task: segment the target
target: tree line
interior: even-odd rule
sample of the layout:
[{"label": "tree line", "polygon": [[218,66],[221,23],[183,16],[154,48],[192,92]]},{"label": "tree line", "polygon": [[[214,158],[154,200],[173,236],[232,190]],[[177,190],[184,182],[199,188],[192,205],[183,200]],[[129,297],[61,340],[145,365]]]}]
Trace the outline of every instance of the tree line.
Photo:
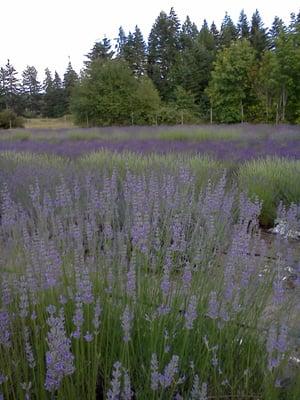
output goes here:
[{"label": "tree line", "polygon": [[184,23],[180,22],[175,10],[171,8],[170,13],[160,12],[153,25],[147,42],[138,26],[127,35],[120,26],[117,39],[113,41],[106,37],[96,42],[86,57],[79,77],[70,62],[62,80],[56,71],[53,76],[49,69],[45,69],[45,79],[41,84],[37,78],[37,70],[29,65],[22,74],[22,79],[18,80],[16,71],[10,61],[0,69],[0,109],[10,109],[23,116],[35,116],[58,117],[71,112],[78,124],[87,125],[185,123],[204,121],[232,123],[237,122],[286,122],[295,123],[300,122],[300,13],[292,13],[288,26],[277,16],[268,30],[265,26],[257,9],[249,20],[243,9],[237,23],[226,13],[219,30],[214,22],[209,26],[205,19],[200,29],[187,15]]}]

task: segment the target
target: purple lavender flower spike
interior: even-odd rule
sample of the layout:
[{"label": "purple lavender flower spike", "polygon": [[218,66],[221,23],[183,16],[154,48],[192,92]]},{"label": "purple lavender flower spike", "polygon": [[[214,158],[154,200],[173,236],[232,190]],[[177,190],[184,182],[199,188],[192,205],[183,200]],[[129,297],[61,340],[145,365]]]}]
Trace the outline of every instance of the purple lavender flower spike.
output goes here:
[{"label": "purple lavender flower spike", "polygon": [[49,349],[46,353],[46,367],[47,367],[45,383],[45,387],[47,391],[52,392],[58,390],[64,377],[67,376],[72,375],[75,370],[74,363],[74,357],[70,350],[71,342],[69,338],[67,338],[65,330],[63,313],[61,309],[59,316],[50,315],[46,322],[49,325],[50,329],[47,335],[47,342]]},{"label": "purple lavender flower spike", "polygon": [[217,300],[217,294],[215,291],[211,291],[209,297],[209,302],[207,315],[212,319],[217,319],[219,315],[219,304]]},{"label": "purple lavender flower spike", "polygon": [[197,317],[197,297],[194,295],[192,295],[187,310],[185,314],[185,325],[186,329],[191,330],[193,327],[193,323],[194,321]]},{"label": "purple lavender flower spike", "polygon": [[175,378],[175,376],[178,372],[179,368],[179,356],[173,354],[172,358],[165,368],[163,374],[160,374],[159,379],[162,388],[167,388],[172,385],[173,382]]},{"label": "purple lavender flower spike", "polygon": [[7,348],[11,346],[11,339],[10,320],[10,316],[9,312],[4,310],[0,310],[0,344]]},{"label": "purple lavender flower spike", "polygon": [[126,305],[125,309],[122,315],[121,320],[123,330],[124,334],[123,339],[125,343],[129,342],[131,339],[131,335],[130,337],[131,331],[131,326],[133,318],[133,316],[130,310],[128,305]]},{"label": "purple lavender flower spike", "polygon": [[114,369],[112,374],[111,387],[108,392],[107,395],[107,400],[118,400],[120,399],[121,389],[121,377],[122,375],[121,370],[122,364],[118,361],[113,365]]}]

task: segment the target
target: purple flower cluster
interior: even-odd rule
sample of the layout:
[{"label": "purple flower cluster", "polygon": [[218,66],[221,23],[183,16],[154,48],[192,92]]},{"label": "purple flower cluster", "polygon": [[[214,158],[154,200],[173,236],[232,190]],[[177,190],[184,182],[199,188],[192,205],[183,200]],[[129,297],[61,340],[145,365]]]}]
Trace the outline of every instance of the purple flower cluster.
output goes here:
[{"label": "purple flower cluster", "polygon": [[47,342],[49,349],[46,353],[46,365],[47,369],[46,373],[45,386],[46,390],[50,392],[54,392],[58,390],[64,377],[72,375],[75,370],[74,363],[74,357],[70,349],[71,341],[66,335],[64,323],[64,316],[62,310],[60,312],[58,316],[55,316],[54,311],[50,309],[50,315],[47,320],[50,329],[47,335]]},{"label": "purple flower cluster", "polygon": [[174,382],[175,384],[175,379],[178,374],[179,370],[179,356],[173,355],[169,363],[166,365],[163,373],[159,373],[159,365],[157,355],[153,352],[151,360],[151,389],[154,391],[158,390],[160,385],[164,389],[169,388]]}]

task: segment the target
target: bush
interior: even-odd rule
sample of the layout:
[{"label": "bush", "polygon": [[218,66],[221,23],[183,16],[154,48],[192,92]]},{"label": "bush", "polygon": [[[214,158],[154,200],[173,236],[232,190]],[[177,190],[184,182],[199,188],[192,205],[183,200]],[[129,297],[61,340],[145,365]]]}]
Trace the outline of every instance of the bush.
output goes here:
[{"label": "bush", "polygon": [[23,124],[23,120],[21,117],[17,116],[17,114],[11,110],[8,110],[8,109],[1,112],[0,113],[0,128],[3,129],[15,128],[24,127]]},{"label": "bush", "polygon": [[156,121],[155,122],[159,125],[168,125],[189,124],[196,124],[200,122],[198,117],[191,111],[186,109],[179,109],[174,106],[164,105],[166,106],[161,107],[159,111],[156,113],[155,117]]},{"label": "bush", "polygon": [[88,71],[79,84],[75,88],[71,100],[71,109],[77,123],[82,126],[101,126],[118,125],[143,124],[151,123],[151,117],[152,113],[159,109],[160,101],[159,95],[150,79],[145,77],[138,79],[134,77],[127,63],[120,60],[112,60],[104,62],[100,60],[96,60],[91,65]]}]

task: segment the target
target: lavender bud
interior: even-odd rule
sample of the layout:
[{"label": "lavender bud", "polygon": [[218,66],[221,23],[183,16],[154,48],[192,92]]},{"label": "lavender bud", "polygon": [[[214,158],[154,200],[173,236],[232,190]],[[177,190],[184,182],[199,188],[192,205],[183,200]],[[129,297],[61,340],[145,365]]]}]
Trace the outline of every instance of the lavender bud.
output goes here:
[{"label": "lavender bud", "polygon": [[209,302],[208,311],[207,315],[211,318],[213,319],[217,319],[218,317],[218,313],[219,305],[217,299],[217,295],[215,291],[211,291],[209,297]]},{"label": "lavender bud", "polygon": [[158,371],[159,367],[157,356],[155,353],[153,353],[151,359],[151,389],[154,391],[158,390],[160,375]]},{"label": "lavender bud", "polygon": [[190,300],[187,310],[185,314],[185,325],[186,329],[191,330],[193,327],[193,323],[194,321],[197,317],[197,297],[194,295],[193,295]]},{"label": "lavender bud", "polygon": [[130,334],[131,329],[131,325],[133,318],[133,316],[129,309],[129,307],[130,306],[126,305],[125,309],[122,315],[121,320],[123,330],[124,334],[123,339],[126,344],[131,339]]}]

